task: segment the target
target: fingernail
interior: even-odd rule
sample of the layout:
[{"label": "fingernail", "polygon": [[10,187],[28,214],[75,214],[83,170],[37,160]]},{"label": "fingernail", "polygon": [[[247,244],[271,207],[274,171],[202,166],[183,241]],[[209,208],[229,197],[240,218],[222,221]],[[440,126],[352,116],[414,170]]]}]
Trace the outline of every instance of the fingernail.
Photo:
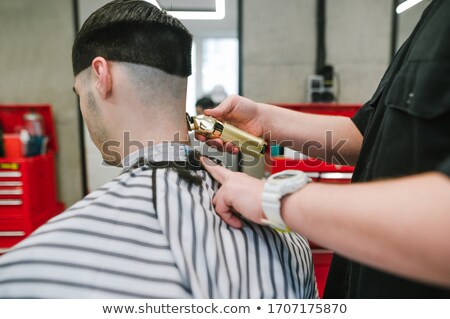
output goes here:
[{"label": "fingernail", "polygon": [[203,156],[202,155],[201,160],[204,165],[215,166],[216,164],[211,160],[207,157]]}]

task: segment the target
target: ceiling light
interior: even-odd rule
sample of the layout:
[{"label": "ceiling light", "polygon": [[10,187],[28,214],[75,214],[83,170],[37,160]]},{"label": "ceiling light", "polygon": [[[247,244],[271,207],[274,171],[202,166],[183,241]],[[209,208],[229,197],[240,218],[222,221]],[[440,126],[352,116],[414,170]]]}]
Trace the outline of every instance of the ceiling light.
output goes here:
[{"label": "ceiling light", "polygon": [[398,14],[400,14],[405,11],[417,4],[424,0],[409,0],[405,1],[396,7],[396,12]]},{"label": "ceiling light", "polygon": [[[215,0],[215,5],[216,11],[166,11],[172,16],[182,20],[221,20],[225,18],[225,0]],[[162,7],[159,5],[157,0],[146,0],[160,9]]]}]

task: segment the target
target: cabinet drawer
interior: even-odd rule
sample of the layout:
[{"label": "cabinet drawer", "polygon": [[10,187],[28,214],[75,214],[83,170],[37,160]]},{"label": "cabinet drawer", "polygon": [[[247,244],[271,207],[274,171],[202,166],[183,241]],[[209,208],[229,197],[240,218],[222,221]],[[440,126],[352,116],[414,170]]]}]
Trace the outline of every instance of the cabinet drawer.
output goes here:
[{"label": "cabinet drawer", "polygon": [[0,238],[5,236],[7,235],[1,235],[3,233],[19,231],[25,230],[26,228],[25,221],[25,217],[20,214],[14,215],[11,214],[7,215],[0,211],[0,234]]},{"label": "cabinet drawer", "polygon": [[2,254],[8,251],[11,247],[15,245],[21,241],[26,237],[26,235],[24,231],[19,231],[15,230],[17,231],[0,231],[0,254]]}]

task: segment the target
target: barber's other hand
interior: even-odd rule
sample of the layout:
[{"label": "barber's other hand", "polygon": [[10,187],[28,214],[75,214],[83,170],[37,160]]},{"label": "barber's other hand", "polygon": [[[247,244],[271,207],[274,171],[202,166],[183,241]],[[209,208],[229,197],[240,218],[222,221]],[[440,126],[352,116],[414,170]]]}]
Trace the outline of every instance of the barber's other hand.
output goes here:
[{"label": "barber's other hand", "polygon": [[216,164],[205,157],[201,157],[202,166],[212,175],[215,180],[221,184],[213,199],[213,204],[217,213],[221,218],[225,222],[229,225],[236,228],[241,228],[243,224],[241,219],[235,214],[238,213],[249,220],[259,224],[264,217],[261,205],[262,195],[264,187],[264,182],[258,179],[249,176],[243,173],[234,172]]},{"label": "barber's other hand", "polygon": [[[207,109],[204,111],[205,115],[211,116],[226,122],[251,134],[257,136],[261,136],[264,131],[260,114],[260,108],[257,103],[249,99],[236,95],[231,95],[224,100],[220,105],[213,109]],[[197,139],[205,142],[209,145],[216,148],[221,151],[225,150],[228,152],[235,154],[239,152],[239,149],[229,142],[225,144],[221,139],[208,139],[202,135],[196,134]]]}]

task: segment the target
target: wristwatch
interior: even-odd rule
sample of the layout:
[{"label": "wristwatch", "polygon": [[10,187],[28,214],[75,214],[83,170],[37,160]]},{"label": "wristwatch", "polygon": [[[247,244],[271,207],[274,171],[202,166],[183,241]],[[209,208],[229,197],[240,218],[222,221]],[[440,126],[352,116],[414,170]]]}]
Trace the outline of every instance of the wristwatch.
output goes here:
[{"label": "wristwatch", "polygon": [[290,230],[284,222],[281,216],[281,200],[283,196],[293,193],[302,188],[312,181],[304,172],[296,170],[286,170],[270,176],[265,183],[262,198],[262,208],[266,218],[262,219],[261,223],[265,225],[270,226],[278,231],[289,232]]}]

